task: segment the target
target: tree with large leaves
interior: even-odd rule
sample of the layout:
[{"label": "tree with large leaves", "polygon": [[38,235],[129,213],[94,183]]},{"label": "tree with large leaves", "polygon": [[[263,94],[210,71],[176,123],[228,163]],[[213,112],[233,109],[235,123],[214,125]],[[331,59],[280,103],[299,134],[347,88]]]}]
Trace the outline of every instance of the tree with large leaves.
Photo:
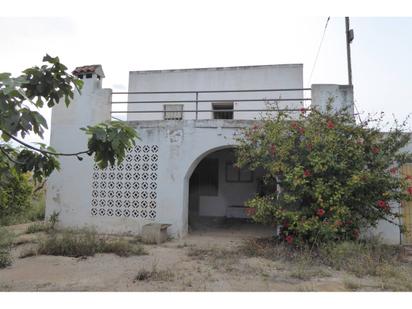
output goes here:
[{"label": "tree with large leaves", "polygon": [[108,122],[82,128],[89,137],[88,145],[83,149],[69,153],[62,153],[44,144],[31,145],[23,140],[28,134],[32,133],[42,138],[45,131],[48,127],[46,120],[38,110],[46,105],[50,108],[63,102],[68,107],[76,90],[80,92],[84,82],[67,72],[67,67],[60,63],[59,58],[46,55],[43,59],[44,65],[25,69],[19,77],[12,77],[10,73],[0,73],[0,187],[10,179],[16,171],[22,173],[31,172],[36,182],[43,182],[54,170],[59,169],[58,156],[75,156],[81,161],[83,155],[93,156],[97,164],[102,168],[119,163],[123,160],[126,150],[133,145],[138,136],[135,130],[123,122],[117,121]]}]

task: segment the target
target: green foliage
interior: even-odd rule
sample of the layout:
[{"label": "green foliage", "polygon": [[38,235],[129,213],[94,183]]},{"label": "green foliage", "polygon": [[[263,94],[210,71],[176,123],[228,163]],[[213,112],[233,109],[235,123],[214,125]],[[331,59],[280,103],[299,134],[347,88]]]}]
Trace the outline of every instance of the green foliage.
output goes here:
[{"label": "green foliage", "polygon": [[289,243],[309,243],[316,244],[329,241],[358,239],[361,230],[375,225],[382,219],[397,224],[400,215],[398,208],[391,205],[411,198],[412,188],[408,186],[405,175],[400,175],[398,168],[405,163],[412,160],[411,154],[400,151],[410,140],[410,135],[403,133],[406,123],[398,124],[387,133],[381,133],[380,128],[382,117],[368,119],[358,124],[347,112],[332,113],[330,109],[325,114],[314,110],[310,111],[302,110],[297,120],[291,119],[290,114],[279,112],[275,116],[268,114],[260,124],[246,129],[238,139],[237,164],[253,169],[260,168],[265,170],[264,183],[268,189],[265,194],[255,197],[247,202],[253,219],[258,222],[280,227],[280,238]]},{"label": "green foliage", "polygon": [[113,166],[115,163],[115,159],[122,161],[125,156],[126,150],[135,144],[135,139],[138,138],[136,131],[123,122],[117,121],[113,121],[109,123],[103,123],[93,126],[88,126],[82,129],[90,136],[88,146],[90,153],[95,153],[95,160],[100,168],[106,168],[109,162]]},{"label": "green foliage", "polygon": [[8,266],[12,264],[12,259],[10,253],[12,247],[14,236],[14,235],[4,228],[0,227],[0,269]]},{"label": "green foliage", "polygon": [[[46,189],[38,187],[34,190],[32,190],[34,186],[31,176],[28,182],[26,181],[29,176],[28,174],[23,174],[16,172],[21,179],[17,185],[22,188],[16,187],[8,192],[13,192],[14,200],[23,200],[26,207],[21,207],[16,203],[11,205],[7,212],[0,215],[0,225],[10,225],[26,223],[36,221],[44,220],[46,204]],[[0,196],[4,193],[6,188],[13,182],[8,182],[2,187],[0,187]],[[28,186],[31,188],[30,191],[23,189]]]},{"label": "green foliage", "polygon": [[37,66],[24,70],[22,75],[16,78],[11,77],[11,73],[0,73],[0,127],[2,131],[1,137],[7,142],[11,137],[20,134],[23,138],[28,134],[32,132],[43,138],[44,129],[47,129],[47,122],[43,116],[39,113],[30,109],[25,103],[30,103],[33,107],[42,108],[45,102],[49,108],[59,103],[60,99],[64,98],[67,106],[73,96],[73,89],[79,90],[82,86],[83,82],[67,72],[67,68],[59,62],[59,58],[46,55],[42,60],[48,64],[38,67]]},{"label": "green foliage", "polygon": [[[61,64],[59,58],[47,55],[42,59],[46,64],[40,67],[36,66],[23,71],[22,75],[15,78],[9,73],[0,73],[0,186],[8,181],[9,170],[16,170],[21,173],[32,172],[34,181],[41,182],[55,170],[59,168],[58,156],[76,156],[81,161],[84,154],[94,155],[100,167],[106,167],[109,161],[111,165],[123,161],[125,150],[132,145],[137,135],[135,131],[124,123],[112,122],[90,126],[85,129],[86,133],[90,135],[89,149],[71,153],[60,153],[42,143],[35,147],[20,140],[32,132],[42,138],[44,131],[48,128],[46,119],[35,109],[42,107],[46,104],[50,108],[63,101],[67,107],[74,96],[74,91],[80,91],[83,81],[70,74],[65,66]],[[7,142],[11,141],[19,143],[22,148],[17,148]]]},{"label": "green foliage", "polygon": [[[25,212],[31,208],[31,196],[33,188],[31,184],[29,175],[25,173],[25,174],[19,172],[14,169],[10,169],[8,173],[7,182],[6,182],[0,186],[0,218],[9,218],[18,216]],[[1,155],[0,158],[1,161]]]}]

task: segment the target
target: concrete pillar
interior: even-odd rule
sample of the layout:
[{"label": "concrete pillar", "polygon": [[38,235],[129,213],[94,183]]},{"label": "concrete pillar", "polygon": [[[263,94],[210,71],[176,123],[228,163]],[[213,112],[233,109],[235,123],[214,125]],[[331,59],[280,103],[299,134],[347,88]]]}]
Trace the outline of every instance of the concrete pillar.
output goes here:
[{"label": "concrete pillar", "polygon": [[323,84],[313,84],[311,88],[312,88],[312,101],[311,106],[318,108],[318,110],[325,112],[327,108],[328,103],[331,102],[332,111],[336,112],[345,109],[349,113],[353,115],[354,113],[354,106],[353,85]]},{"label": "concrete pillar", "polygon": [[[87,136],[79,128],[111,120],[111,89],[102,89],[102,79],[104,75],[100,65],[78,67],[73,73],[85,82],[80,94],[76,92],[70,106],[66,107],[63,101],[56,105],[52,110],[50,145],[59,152],[70,153],[87,150]],[[55,211],[59,213],[60,226],[80,226],[89,221],[90,213],[90,199],[91,177],[93,166],[93,159],[86,155],[82,155],[84,160],[80,161],[75,157],[62,156],[58,158],[61,166],[60,171],[54,171],[47,181],[46,217]]]}]

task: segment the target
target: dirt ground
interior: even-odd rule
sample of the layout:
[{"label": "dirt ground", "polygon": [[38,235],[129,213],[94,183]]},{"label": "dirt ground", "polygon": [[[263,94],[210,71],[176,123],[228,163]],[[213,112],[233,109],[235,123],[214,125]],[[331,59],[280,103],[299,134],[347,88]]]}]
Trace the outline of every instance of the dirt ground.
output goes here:
[{"label": "dirt ground", "polygon": [[[331,269],[313,270],[314,274],[308,279],[299,278],[299,270],[287,262],[275,261],[259,257],[248,257],[240,253],[224,256],[228,249],[235,251],[246,239],[271,235],[269,230],[252,226],[238,226],[221,229],[206,229],[194,231],[182,240],[172,240],[160,245],[144,245],[148,255],[125,257],[120,257],[113,254],[98,254],[93,257],[77,258],[54,256],[35,256],[22,259],[18,257],[22,251],[33,245],[31,241],[35,235],[23,234],[27,225],[15,226],[15,231],[22,233],[19,237],[20,244],[13,249],[13,265],[0,270],[0,291],[348,291],[357,282],[366,290],[377,290],[380,286],[368,279],[361,279]],[[151,278],[136,280],[136,276],[146,271],[159,274]]]}]

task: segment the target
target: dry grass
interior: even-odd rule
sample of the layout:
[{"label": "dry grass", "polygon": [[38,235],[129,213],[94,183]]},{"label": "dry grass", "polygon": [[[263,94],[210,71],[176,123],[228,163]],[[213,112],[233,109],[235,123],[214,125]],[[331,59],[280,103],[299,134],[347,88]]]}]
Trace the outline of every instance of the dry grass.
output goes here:
[{"label": "dry grass", "polygon": [[142,255],[147,254],[142,245],[136,243],[132,243],[124,239],[118,239],[110,240],[98,236],[95,232],[88,230],[81,230],[77,231],[71,230],[67,230],[62,232],[52,234],[44,240],[40,241],[37,251],[37,255],[45,255],[68,256],[72,257],[93,256],[97,253],[113,253],[119,256],[127,257],[133,255]]},{"label": "dry grass", "polygon": [[50,226],[48,223],[44,222],[37,222],[35,223],[34,223],[29,226],[28,227],[26,231],[27,234],[31,234],[41,232],[47,232],[50,230]]},{"label": "dry grass", "polygon": [[205,260],[213,269],[220,270],[227,272],[236,271],[238,264],[239,260],[241,257],[238,250],[230,250],[216,247],[206,248],[189,247],[187,254],[188,256],[194,258],[192,259]]},{"label": "dry grass", "polygon": [[172,281],[174,278],[174,273],[167,269],[168,270],[158,270],[157,268],[157,264],[153,264],[152,269],[149,271],[145,269],[140,269],[133,282],[142,281]]},{"label": "dry grass", "polygon": [[344,278],[343,282],[345,289],[346,289],[350,291],[355,291],[359,290],[362,286],[359,279],[357,280],[353,280],[349,278]]},{"label": "dry grass", "polygon": [[[330,276],[330,272],[327,269],[338,271],[343,271],[358,278],[371,277],[380,284],[378,288],[383,290],[398,291],[412,291],[412,265],[400,262],[399,257],[401,247],[382,244],[376,239],[371,239],[366,241],[334,243],[325,245],[319,248],[296,248],[289,246],[267,239],[256,239],[245,242],[240,251],[247,256],[262,257],[272,260],[279,260],[291,264],[290,277],[302,280],[308,280],[314,277],[323,277]],[[361,288],[360,284],[352,280],[346,278],[343,283],[348,290],[357,290]]]},{"label": "dry grass", "polygon": [[19,258],[21,258],[21,259],[30,257],[35,256],[38,254],[37,249],[38,248],[31,247],[29,248],[28,248],[24,250],[20,253]]}]

